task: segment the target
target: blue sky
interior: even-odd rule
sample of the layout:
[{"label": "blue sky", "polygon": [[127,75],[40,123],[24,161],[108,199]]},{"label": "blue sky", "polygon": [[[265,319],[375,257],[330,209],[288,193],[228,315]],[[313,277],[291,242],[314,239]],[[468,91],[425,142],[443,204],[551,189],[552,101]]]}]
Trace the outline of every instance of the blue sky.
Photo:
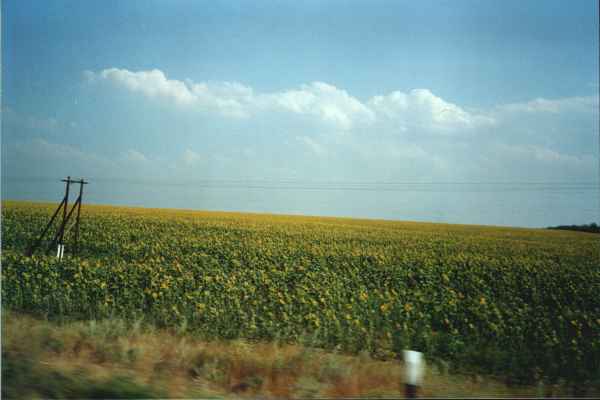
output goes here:
[{"label": "blue sky", "polygon": [[[118,204],[367,217],[508,225],[538,226],[599,221],[598,186],[598,3],[594,1],[380,1],[344,2],[56,1],[41,2],[6,0],[2,2],[2,197],[55,200],[62,189],[55,181],[65,175],[84,176],[91,180],[89,201]],[[161,190],[149,187],[167,182],[188,184]]]}]

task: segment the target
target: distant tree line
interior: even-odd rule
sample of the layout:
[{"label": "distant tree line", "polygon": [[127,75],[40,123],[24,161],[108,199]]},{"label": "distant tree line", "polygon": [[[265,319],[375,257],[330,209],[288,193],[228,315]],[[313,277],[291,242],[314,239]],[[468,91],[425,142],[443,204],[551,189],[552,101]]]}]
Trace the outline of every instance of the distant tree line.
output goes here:
[{"label": "distant tree line", "polygon": [[567,230],[586,232],[595,233],[600,233],[600,226],[596,223],[590,223],[592,224],[576,225],[563,225],[552,227],[548,227],[548,229]]}]

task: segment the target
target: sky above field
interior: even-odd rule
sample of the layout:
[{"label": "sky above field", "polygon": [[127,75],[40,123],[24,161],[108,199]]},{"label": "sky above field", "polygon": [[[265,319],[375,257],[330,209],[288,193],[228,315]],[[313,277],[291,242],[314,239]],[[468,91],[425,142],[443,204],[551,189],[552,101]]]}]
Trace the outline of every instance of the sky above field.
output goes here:
[{"label": "sky above field", "polygon": [[2,1],[2,199],[59,200],[64,187],[58,180],[68,175],[89,179],[86,202],[200,209],[271,212],[525,226],[599,222],[599,30],[597,1],[311,1],[295,2],[151,1]]}]

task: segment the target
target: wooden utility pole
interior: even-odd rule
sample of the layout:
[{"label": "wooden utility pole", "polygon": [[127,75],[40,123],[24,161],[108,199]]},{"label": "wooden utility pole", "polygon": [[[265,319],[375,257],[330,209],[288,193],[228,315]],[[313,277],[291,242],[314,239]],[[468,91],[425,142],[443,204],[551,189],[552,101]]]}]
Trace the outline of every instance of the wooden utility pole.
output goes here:
[{"label": "wooden utility pole", "polygon": [[66,183],[64,208],[63,209],[63,218],[61,226],[59,244],[61,245],[63,244],[64,234],[64,227],[66,224],[67,218],[67,214],[69,195],[69,191],[71,180],[70,176],[69,175],[65,181],[65,179],[61,180],[61,181]]},{"label": "wooden utility pole", "polygon": [[[50,220],[36,240],[30,245],[26,252],[26,255],[31,256],[35,250],[39,247],[45,235],[53,223],[62,208],[62,221],[47,249],[46,253],[49,253],[54,247],[58,245],[57,257],[62,258],[64,250],[65,229],[74,211],[77,207],[77,214],[75,226],[76,230],[75,235],[75,242],[74,253],[78,250],[79,246],[78,240],[79,240],[80,215],[83,192],[83,185],[88,184],[89,183],[82,179],[73,181],[69,175],[67,178],[60,181],[66,183],[65,194],[62,200]],[[73,183],[80,185],[79,195],[70,211],[67,213],[68,206],[70,185]]]},{"label": "wooden utility pole", "polygon": [[75,233],[75,238],[74,253],[78,253],[79,249],[79,236],[80,216],[82,199],[83,191],[83,185],[88,183],[83,181],[83,179],[81,179],[80,183],[80,187],[78,200],[77,204],[78,204],[76,220]]}]

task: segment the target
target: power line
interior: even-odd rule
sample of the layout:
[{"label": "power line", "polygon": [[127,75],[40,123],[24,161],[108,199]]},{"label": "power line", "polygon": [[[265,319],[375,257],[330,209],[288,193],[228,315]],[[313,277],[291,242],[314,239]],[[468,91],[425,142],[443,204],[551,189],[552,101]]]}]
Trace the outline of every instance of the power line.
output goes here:
[{"label": "power line", "polygon": [[[485,185],[504,186],[531,185],[554,187],[585,187],[600,188],[600,182],[592,181],[410,181],[406,180],[402,181],[376,181],[325,180],[279,179],[258,178],[238,179],[214,178],[183,180],[179,181],[171,179],[167,180],[155,179],[151,180],[143,179],[113,178],[93,178],[88,178],[98,183],[105,182],[144,184],[182,185],[199,184],[259,184],[263,185],[284,184],[325,185],[354,185],[373,186],[378,185],[387,186],[400,185],[431,186],[438,185],[442,186],[461,185]],[[22,181],[26,180],[35,181],[49,181],[54,182],[56,178],[40,177],[16,177],[11,176],[2,178],[6,181]]]},{"label": "power line", "polygon": [[[551,194],[567,194],[571,195],[582,194],[598,191],[600,187],[598,183],[590,181],[571,182],[515,181],[431,181],[427,182],[409,181],[354,181],[332,180],[327,181],[271,179],[199,179],[184,181],[141,180],[122,178],[89,178],[97,183],[91,194],[97,191],[101,191],[102,183],[106,185],[121,184],[147,186],[161,186],[180,187],[213,190],[244,190],[333,192],[337,191],[354,192],[374,192],[435,193],[503,193],[534,192]],[[46,181],[46,177],[32,177],[31,180],[40,181]],[[11,181],[16,178],[4,178]],[[47,179],[54,183],[55,179]]]},{"label": "power line", "polygon": [[412,192],[435,193],[480,193],[489,192],[498,193],[521,192],[569,193],[591,192],[596,190],[596,186],[577,186],[573,187],[549,186],[537,186],[527,185],[503,187],[492,186],[484,187],[478,185],[474,187],[459,187],[461,188],[447,186],[441,187],[426,187],[384,186],[372,185],[360,186],[322,185],[318,186],[298,185],[261,185],[257,184],[253,185],[241,184],[188,184],[170,183],[163,186],[193,188],[211,190],[268,190],[291,191],[343,191],[366,192]]}]

